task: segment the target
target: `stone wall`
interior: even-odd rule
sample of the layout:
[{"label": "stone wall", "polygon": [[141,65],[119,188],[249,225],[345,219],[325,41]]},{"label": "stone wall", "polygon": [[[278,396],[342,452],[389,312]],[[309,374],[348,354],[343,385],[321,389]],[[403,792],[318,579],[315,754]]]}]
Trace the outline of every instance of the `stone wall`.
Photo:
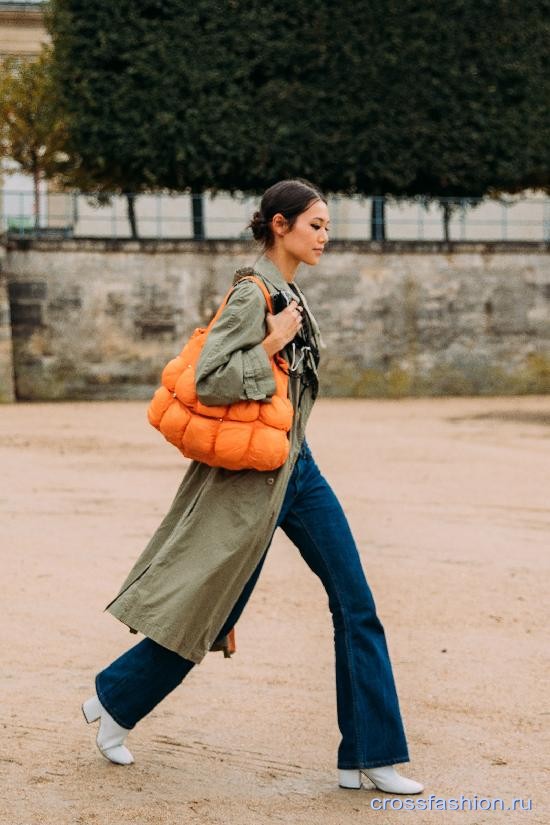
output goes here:
[{"label": "stone wall", "polygon": [[[538,393],[550,392],[550,247],[543,244],[384,244],[334,242],[317,268],[303,267],[298,278],[318,319],[327,345],[322,354],[322,387],[325,395],[377,396]],[[194,327],[206,323],[229,285],[234,269],[253,262],[258,251],[248,242],[145,242],[53,239],[9,243],[3,268],[9,284],[16,390],[18,399],[148,398],[158,381],[164,363],[178,351]]]}]

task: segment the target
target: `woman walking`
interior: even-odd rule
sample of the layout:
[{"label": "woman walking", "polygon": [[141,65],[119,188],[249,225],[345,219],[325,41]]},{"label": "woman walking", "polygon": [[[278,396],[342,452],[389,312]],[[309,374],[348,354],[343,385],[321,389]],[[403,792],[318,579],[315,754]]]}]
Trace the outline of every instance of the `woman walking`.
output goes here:
[{"label": "woman walking", "polygon": [[[210,650],[224,648],[229,655],[229,637],[254,588],[276,527],[281,527],[326,589],[334,626],[337,714],[341,738],[337,756],[339,786],[360,789],[363,774],[381,791],[411,794],[422,792],[424,786],[397,773],[393,764],[410,761],[385,636],[345,515],[335,495],[319,471],[305,439],[305,426],[318,391],[319,329],[294,278],[298,264],[317,265],[328,239],[329,215],[326,200],[313,184],[300,180],[284,180],[268,188],[250,224],[254,237],[263,245],[263,253],[251,268],[237,270],[229,300],[208,334],[196,370],[197,396],[204,405],[227,405],[241,400],[269,403],[276,390],[271,359],[279,352],[288,364],[289,396],[293,409],[287,461],[275,471],[229,470],[192,461],[168,512],[116,595],[105,609],[145,638],[96,675],[96,694],[82,705],[87,722],[100,721],[96,742],[104,757],[123,766],[134,761],[124,742],[130,730],[185,678]],[[271,296],[275,314],[268,313],[264,294],[250,276],[259,277]]]}]

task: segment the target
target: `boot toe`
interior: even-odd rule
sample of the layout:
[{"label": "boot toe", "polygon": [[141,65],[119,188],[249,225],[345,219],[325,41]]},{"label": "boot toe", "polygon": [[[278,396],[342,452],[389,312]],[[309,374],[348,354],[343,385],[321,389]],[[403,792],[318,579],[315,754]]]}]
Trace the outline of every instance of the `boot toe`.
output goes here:
[{"label": "boot toe", "polygon": [[390,793],[403,794],[416,794],[424,791],[424,786],[420,783],[416,781],[402,776],[396,772],[393,766],[385,766],[381,768],[369,769],[362,769],[361,773],[365,774],[370,781],[380,790]]},{"label": "boot toe", "polygon": [[120,745],[108,748],[98,748],[104,757],[113,763],[123,765],[128,765],[134,763],[134,758],[129,750],[124,745]]}]

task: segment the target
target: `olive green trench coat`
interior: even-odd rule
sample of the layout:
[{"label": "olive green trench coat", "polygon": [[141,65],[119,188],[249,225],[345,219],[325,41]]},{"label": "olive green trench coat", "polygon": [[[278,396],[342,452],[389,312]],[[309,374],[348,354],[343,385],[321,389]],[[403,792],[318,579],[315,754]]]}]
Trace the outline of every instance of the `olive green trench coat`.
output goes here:
[{"label": "olive green trench coat", "polygon": [[[311,388],[306,388],[299,405],[300,381],[290,376],[289,393],[294,409],[289,457],[283,466],[274,471],[262,472],[253,470],[231,471],[195,462],[190,464],[168,512],[131,570],[117,595],[105,608],[134,632],[138,631],[195,663],[199,663],[210,649],[241,592],[271,541],[291,473],[298,455],[313,402]],[[219,319],[209,333],[197,367],[197,394],[204,404],[221,405],[241,399],[268,400],[276,389],[269,360],[261,343],[266,335],[266,302],[256,283],[244,281],[236,287]],[[261,276],[271,294],[289,288],[280,270],[263,254],[254,264],[254,271]],[[317,346],[320,340],[318,327],[304,300]]]}]

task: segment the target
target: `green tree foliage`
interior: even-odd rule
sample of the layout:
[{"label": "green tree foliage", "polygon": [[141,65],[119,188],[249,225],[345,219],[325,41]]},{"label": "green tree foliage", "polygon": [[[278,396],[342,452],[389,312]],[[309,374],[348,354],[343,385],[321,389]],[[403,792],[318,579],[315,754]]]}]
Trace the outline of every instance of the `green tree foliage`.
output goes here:
[{"label": "green tree foliage", "polygon": [[22,170],[32,176],[34,184],[34,208],[36,229],[40,227],[40,210],[39,187],[42,178],[62,178],[71,163],[66,152],[66,131],[61,108],[52,80],[50,52],[45,48],[36,59],[22,61],[7,57],[0,65],[0,154],[17,162]]},{"label": "green tree foliage", "polygon": [[280,177],[299,175],[311,178],[329,192],[389,195],[468,196],[549,186],[550,147],[548,48],[550,36],[550,0],[422,0],[351,0],[312,4],[303,0],[125,0],[52,0],[51,22],[58,82],[63,86],[71,144],[91,180],[123,191],[224,189],[256,192]]}]

